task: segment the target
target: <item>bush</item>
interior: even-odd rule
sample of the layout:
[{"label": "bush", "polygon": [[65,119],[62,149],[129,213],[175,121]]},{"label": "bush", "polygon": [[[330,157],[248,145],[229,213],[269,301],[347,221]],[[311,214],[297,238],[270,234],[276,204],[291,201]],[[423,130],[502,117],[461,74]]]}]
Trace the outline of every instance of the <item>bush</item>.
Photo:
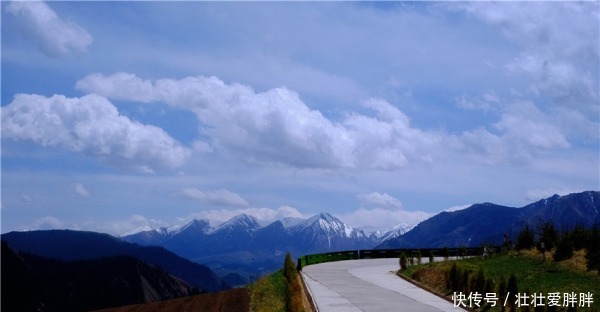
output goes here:
[{"label": "bush", "polygon": [[527,224],[521,230],[517,237],[516,248],[519,250],[526,250],[531,249],[534,245],[535,237],[534,233]]},{"label": "bush", "polygon": [[405,253],[403,252],[402,251],[400,258],[399,257],[399,262],[401,270],[406,270],[407,268],[407,257]]},{"label": "bush", "polygon": [[486,281],[484,272],[482,267],[480,267],[478,271],[476,276],[474,285],[472,290],[481,293],[479,294],[484,294],[486,290]]},{"label": "bush", "polygon": [[512,272],[508,280],[507,286],[507,290],[509,297],[508,303],[509,303],[511,307],[511,311],[513,311],[516,309],[515,305],[516,295],[518,291],[517,279],[513,273]]},{"label": "bush", "polygon": [[286,311],[299,312],[303,311],[304,309],[302,301],[302,291],[298,275],[298,272],[289,252],[286,255],[284,265],[284,277],[285,277],[287,286]]},{"label": "bush", "polygon": [[445,258],[443,259],[447,261],[449,257],[449,251],[447,247],[443,247],[445,248],[442,251],[442,257]]},{"label": "bush", "polygon": [[540,242],[543,242],[545,246],[546,250],[551,250],[555,245],[558,240],[558,233],[555,228],[553,223],[549,222],[546,222],[541,224],[538,228],[540,238]]},{"label": "bush", "polygon": [[574,249],[576,250],[580,250],[586,248],[586,247],[589,243],[591,234],[592,231],[585,228],[581,225],[576,225],[572,231],[571,232],[571,237],[573,244]]},{"label": "bush", "polygon": [[595,226],[591,231],[590,238],[586,247],[586,254],[587,266],[588,270],[598,270],[598,274],[600,275],[600,230]]},{"label": "bush", "polygon": [[556,250],[554,254],[554,261],[558,262],[559,261],[570,259],[573,256],[574,252],[574,248],[570,233],[564,233],[559,241],[558,241]]}]

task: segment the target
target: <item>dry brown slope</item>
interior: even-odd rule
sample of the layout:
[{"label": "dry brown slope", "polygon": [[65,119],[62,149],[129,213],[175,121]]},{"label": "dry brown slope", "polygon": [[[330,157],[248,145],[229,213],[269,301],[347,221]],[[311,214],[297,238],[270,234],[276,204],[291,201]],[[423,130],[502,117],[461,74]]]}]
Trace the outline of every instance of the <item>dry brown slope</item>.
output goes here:
[{"label": "dry brown slope", "polygon": [[248,312],[250,300],[249,291],[245,288],[240,288],[219,292],[193,296],[176,299],[143,304],[132,305],[108,309],[99,310],[98,312],[148,312],[152,311],[177,312],[195,311],[210,312]]}]

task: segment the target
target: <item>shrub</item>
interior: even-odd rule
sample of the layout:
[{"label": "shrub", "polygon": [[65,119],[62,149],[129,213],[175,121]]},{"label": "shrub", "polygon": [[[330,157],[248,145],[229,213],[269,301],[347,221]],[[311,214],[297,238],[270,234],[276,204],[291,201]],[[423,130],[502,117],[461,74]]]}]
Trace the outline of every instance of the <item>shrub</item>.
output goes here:
[{"label": "shrub", "polygon": [[[498,293],[500,298],[499,301],[504,302],[505,299],[507,295],[507,283],[505,278],[503,276],[500,280],[498,288]],[[504,311],[504,307],[505,306],[501,305],[502,311]]]},{"label": "shrub", "polygon": [[287,311],[300,312],[304,310],[302,300],[302,291],[298,275],[298,272],[289,252],[286,255],[284,263],[284,276],[286,280],[287,288],[287,296],[286,301]]},{"label": "shrub", "polygon": [[535,238],[534,233],[527,224],[521,230],[517,237],[516,248],[519,250],[526,250],[531,249],[534,245]]},{"label": "shrub", "polygon": [[486,290],[486,281],[484,272],[482,267],[480,267],[478,271],[476,276],[474,285],[472,290],[481,293],[479,294],[484,294]]},{"label": "shrub", "polygon": [[449,251],[447,247],[443,247],[445,248],[442,251],[442,257],[445,258],[443,259],[447,261],[449,257]]},{"label": "shrub", "polygon": [[574,248],[570,233],[564,233],[559,241],[558,241],[556,250],[554,254],[554,261],[558,262],[559,261],[570,259],[573,256],[574,252]]},{"label": "shrub", "polygon": [[401,270],[406,270],[407,268],[407,257],[405,253],[403,252],[402,252],[400,257],[399,260]]},{"label": "shrub", "polygon": [[591,231],[590,238],[586,247],[586,254],[587,266],[588,270],[598,270],[598,274],[600,274],[600,230],[595,226]]},{"label": "shrub", "polygon": [[421,251],[419,250],[417,250],[416,254],[417,264],[421,264],[422,260],[422,258]]},{"label": "shrub", "polygon": [[555,245],[558,240],[558,233],[555,228],[553,223],[549,222],[546,222],[541,224],[538,228],[539,233],[540,237],[540,241],[544,243],[545,245],[546,250],[551,250]]},{"label": "shrub", "polygon": [[517,279],[513,273],[512,272],[508,280],[507,287],[506,291],[507,290],[509,297],[508,303],[511,307],[511,311],[513,311],[516,309],[515,305],[516,295],[518,291]]}]

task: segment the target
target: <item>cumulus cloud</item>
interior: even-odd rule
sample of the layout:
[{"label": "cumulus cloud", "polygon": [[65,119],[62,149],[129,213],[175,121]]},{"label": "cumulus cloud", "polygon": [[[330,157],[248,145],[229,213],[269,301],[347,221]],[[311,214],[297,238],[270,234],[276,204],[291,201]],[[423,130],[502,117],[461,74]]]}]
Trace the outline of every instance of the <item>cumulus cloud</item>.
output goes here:
[{"label": "cumulus cloud", "polygon": [[250,215],[265,224],[288,217],[300,218],[304,218],[308,217],[297,210],[298,209],[288,206],[281,206],[277,209],[265,208],[255,208],[255,207],[235,209],[220,209],[206,210],[192,214],[185,218],[181,218],[180,221],[187,222],[194,218],[207,219],[211,221],[224,222],[238,215],[243,214]]},{"label": "cumulus cloud", "polygon": [[506,136],[510,141],[529,146],[542,149],[563,148],[570,147],[561,130],[549,116],[538,109],[532,102],[522,101],[518,101],[508,106],[500,121],[494,126],[504,132]]},{"label": "cumulus cloud", "polygon": [[160,128],[139,123],[119,114],[116,108],[106,98],[95,95],[89,95],[79,98],[70,98],[60,95],[46,97],[38,95],[18,94],[9,105],[2,107],[1,126],[3,139],[22,140],[29,140],[44,146],[63,148],[75,152],[80,152],[99,158],[110,163],[145,171],[153,171],[157,169],[174,168],[182,165],[190,157],[190,152]]},{"label": "cumulus cloud", "polygon": [[44,2],[40,1],[12,1],[6,7],[6,11],[12,14],[19,19],[19,24],[25,36],[38,45],[42,52],[51,57],[58,57],[67,54],[72,50],[84,52],[92,42],[92,36],[83,28],[75,23],[63,20]]},{"label": "cumulus cloud", "polygon": [[464,96],[457,99],[458,106],[465,109],[480,109],[486,111],[492,107],[499,115],[499,120],[489,129],[482,128],[464,132],[459,141],[473,151],[483,151],[474,155],[491,163],[502,161],[528,161],[541,152],[556,149],[570,148],[573,142],[591,142],[598,138],[600,89],[598,69],[600,65],[599,39],[600,5],[596,2],[541,2],[519,3],[471,2],[456,5],[470,14],[500,29],[507,38],[522,49],[503,66],[508,77],[516,77],[523,89],[510,91],[516,100],[495,103],[484,98]]},{"label": "cumulus cloud", "polygon": [[501,101],[497,94],[493,91],[489,91],[484,93],[480,96],[475,97],[471,97],[464,94],[456,99],[457,107],[467,110],[480,110],[486,112],[495,109],[499,105]]},{"label": "cumulus cloud", "polygon": [[473,2],[462,6],[471,14],[491,24],[499,26],[507,38],[522,46],[524,50],[505,66],[509,72],[519,76],[527,76],[530,80],[529,90],[536,95],[548,94],[555,100],[555,104],[575,107],[597,115],[599,95],[598,69],[600,60],[599,41],[600,31],[597,26],[600,21],[600,5],[596,2],[547,2],[511,3]]},{"label": "cumulus cloud", "polygon": [[444,209],[445,212],[452,212],[462,210],[468,208],[472,206],[472,204],[468,204],[464,205],[460,205],[454,206]]},{"label": "cumulus cloud", "polygon": [[76,183],[74,189],[77,194],[83,197],[89,197],[90,195],[89,191],[80,183]]},{"label": "cumulus cloud", "polygon": [[482,127],[463,132],[455,142],[459,150],[465,151],[474,158],[485,163],[496,164],[508,161],[513,162],[528,162],[536,156],[550,150],[565,149],[571,146],[566,136],[567,131],[561,121],[566,117],[554,116],[541,110],[531,101],[515,101],[505,106],[498,122],[494,123],[491,131]]},{"label": "cumulus cloud", "polygon": [[[97,93],[108,97],[146,102],[161,101],[176,107],[193,111],[202,125],[201,131],[212,139],[212,144],[222,152],[253,162],[284,164],[297,167],[356,168],[395,170],[414,160],[431,159],[430,154],[440,139],[437,133],[423,131],[411,126],[408,117],[397,108],[384,100],[374,98],[363,105],[373,112],[375,116],[353,113],[347,114],[342,121],[336,122],[323,115],[320,111],[309,108],[294,91],[281,87],[257,93],[250,87],[239,84],[227,84],[215,77],[187,77],[180,80],[162,79],[152,83],[129,74],[118,73],[108,76],[97,74],[89,75],[78,82],[77,87],[83,91]],[[152,85],[143,98],[130,94],[129,89],[147,89]]]},{"label": "cumulus cloud", "polygon": [[372,207],[394,209],[399,209],[403,208],[402,203],[397,199],[391,196],[386,193],[373,192],[371,193],[359,194],[357,197],[361,204],[368,207]]},{"label": "cumulus cloud", "polygon": [[76,87],[78,90],[89,91],[117,100],[126,100],[142,102],[149,102],[155,100],[154,89],[152,83],[148,80],[143,80],[132,74],[121,72],[119,72],[106,77],[97,73],[91,74],[80,80],[76,83]]},{"label": "cumulus cloud", "polygon": [[375,225],[382,228],[394,226],[400,224],[415,225],[432,216],[431,213],[420,211],[408,211],[400,209],[385,209],[379,208],[369,209],[361,208],[349,213],[336,215],[342,221],[353,227],[367,226],[371,226]]},{"label": "cumulus cloud", "polygon": [[248,206],[249,204],[246,200],[239,195],[235,193],[225,189],[221,189],[213,191],[205,191],[195,188],[186,188],[181,191],[184,197],[190,198],[204,204],[207,204],[223,206]]},{"label": "cumulus cloud", "polygon": [[64,226],[63,222],[62,222],[58,219],[52,216],[44,216],[34,221],[32,225],[30,226],[25,228],[24,230],[46,230],[63,228]]}]

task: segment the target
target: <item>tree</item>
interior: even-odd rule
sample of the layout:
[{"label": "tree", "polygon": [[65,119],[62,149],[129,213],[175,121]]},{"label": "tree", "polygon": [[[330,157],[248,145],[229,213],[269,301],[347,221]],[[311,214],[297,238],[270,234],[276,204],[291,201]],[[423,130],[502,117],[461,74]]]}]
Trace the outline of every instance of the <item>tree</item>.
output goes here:
[{"label": "tree", "polygon": [[561,237],[557,244],[555,253],[554,254],[554,261],[558,262],[564,260],[569,259],[573,256],[574,252],[574,248],[573,243],[571,236],[571,233],[565,232]]},{"label": "tree", "polygon": [[402,251],[399,261],[401,270],[406,270],[407,268],[407,257],[405,253],[403,252]]},{"label": "tree", "polygon": [[540,242],[544,242],[546,250],[550,250],[554,247],[558,240],[558,233],[556,229],[555,228],[553,223],[548,221],[541,224],[538,228],[538,230],[540,238]]},{"label": "tree", "polygon": [[417,264],[421,264],[422,260],[422,257],[420,249],[418,249],[416,253]]},{"label": "tree", "polygon": [[508,301],[511,306],[511,311],[515,311],[516,309],[515,305],[516,295],[518,293],[518,289],[517,280],[514,274],[512,272],[508,280],[507,287],[507,292],[509,297]]},{"label": "tree", "polygon": [[534,232],[530,229],[529,225],[525,225],[521,230],[517,237],[516,247],[518,250],[529,249],[533,247],[535,239]]},{"label": "tree", "polygon": [[449,251],[448,247],[444,247],[442,251],[442,255],[444,259],[445,260],[447,261],[449,257]]},{"label": "tree", "polygon": [[587,266],[588,270],[598,270],[598,274],[600,274],[600,231],[598,227],[594,227],[591,231],[590,238],[586,247],[586,254]]}]

